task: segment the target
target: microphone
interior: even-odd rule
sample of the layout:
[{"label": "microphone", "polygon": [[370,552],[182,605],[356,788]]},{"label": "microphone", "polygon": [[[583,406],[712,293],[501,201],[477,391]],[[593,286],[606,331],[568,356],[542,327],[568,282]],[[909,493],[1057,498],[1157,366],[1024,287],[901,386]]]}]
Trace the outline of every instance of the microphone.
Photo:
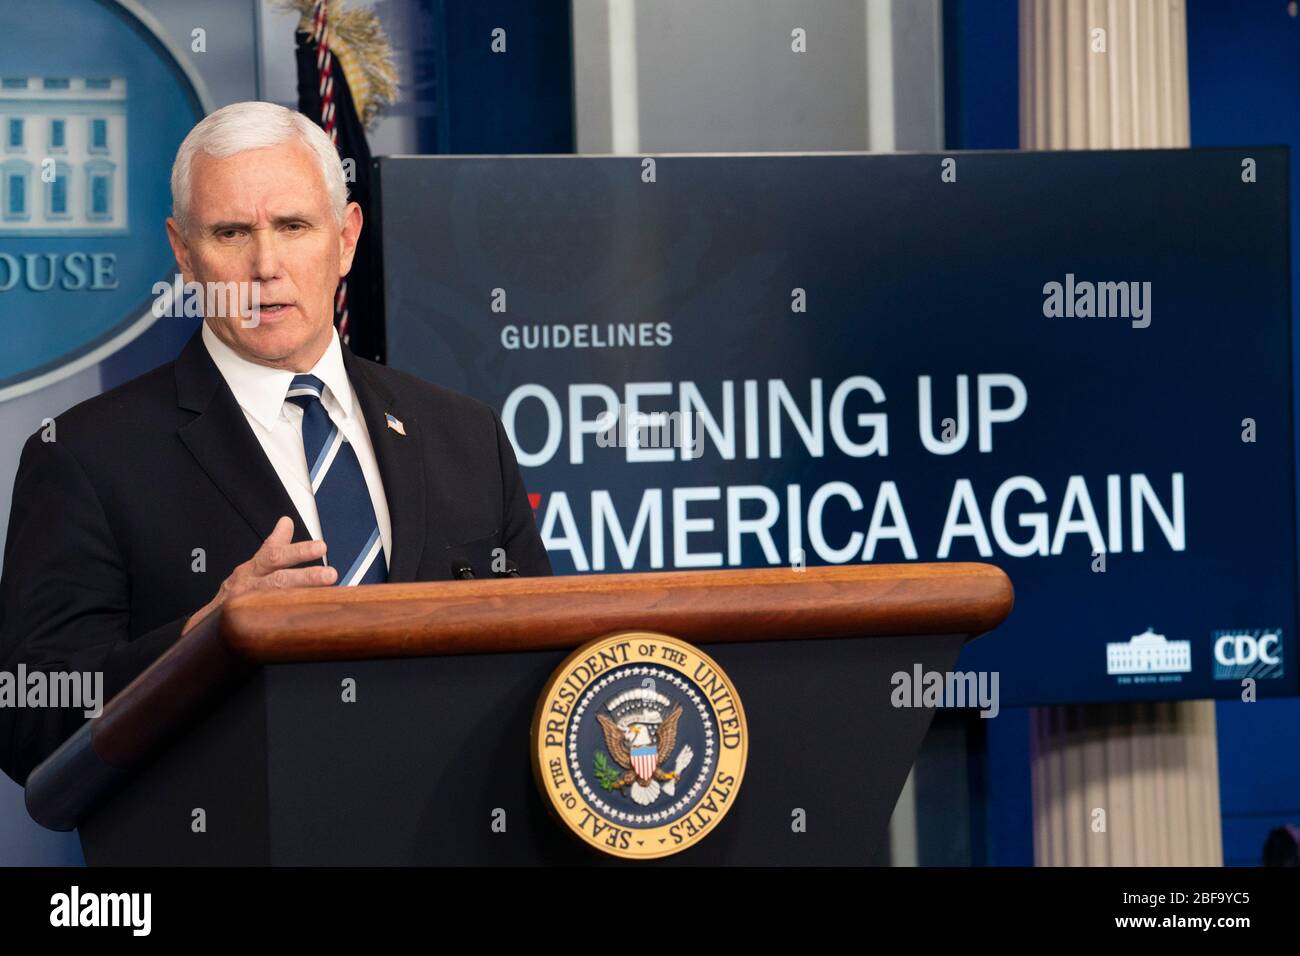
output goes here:
[{"label": "microphone", "polygon": [[462,558],[460,559],[453,559],[451,566],[451,575],[454,580],[471,580],[475,578],[473,570],[469,562]]},{"label": "microphone", "polygon": [[517,564],[513,561],[507,558],[505,571],[497,573],[497,577],[513,577],[517,578],[521,576]]}]

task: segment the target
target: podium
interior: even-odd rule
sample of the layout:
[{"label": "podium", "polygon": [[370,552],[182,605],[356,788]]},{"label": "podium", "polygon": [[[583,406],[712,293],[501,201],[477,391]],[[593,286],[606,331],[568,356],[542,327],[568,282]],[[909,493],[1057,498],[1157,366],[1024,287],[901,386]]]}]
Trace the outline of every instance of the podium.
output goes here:
[{"label": "podium", "polygon": [[[818,865],[881,863],[890,814],[934,713],[932,707],[896,706],[893,675],[951,671],[964,642],[999,625],[1012,608],[1012,586],[1003,572],[989,565],[954,563],[647,573],[394,584],[257,592],[234,599],[175,644],[31,773],[26,789],[27,810],[37,822],[53,829],[78,829],[89,865]],[[733,804],[711,833],[680,853],[650,861],[626,861],[603,855],[577,839],[553,817],[534,777],[529,732],[538,698],[554,670],[574,649],[598,637],[627,631],[661,633],[697,646],[725,671],[740,696],[748,724],[747,764]]]}]

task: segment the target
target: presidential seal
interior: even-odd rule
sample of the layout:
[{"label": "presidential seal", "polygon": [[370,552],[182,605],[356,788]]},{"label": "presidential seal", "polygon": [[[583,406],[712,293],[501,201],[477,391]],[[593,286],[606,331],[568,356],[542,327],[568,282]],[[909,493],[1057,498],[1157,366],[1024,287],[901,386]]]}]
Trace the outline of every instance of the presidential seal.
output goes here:
[{"label": "presidential seal", "polygon": [[717,664],[695,647],[663,633],[625,632],[594,640],[575,651],[554,672],[538,701],[531,731],[532,757],[538,786],[551,810],[573,834],[600,851],[628,859],[651,859],[683,851],[713,831],[736,800],[746,761],[748,732],[742,705],[733,685]]}]

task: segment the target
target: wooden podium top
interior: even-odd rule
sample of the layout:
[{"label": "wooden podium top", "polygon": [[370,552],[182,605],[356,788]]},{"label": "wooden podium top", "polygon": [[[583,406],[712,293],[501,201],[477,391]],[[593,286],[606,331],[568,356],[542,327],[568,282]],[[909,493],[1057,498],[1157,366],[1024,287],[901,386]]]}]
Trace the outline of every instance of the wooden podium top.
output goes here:
[{"label": "wooden podium top", "polygon": [[1000,569],[983,563],[872,565],[616,574],[371,585],[359,588],[318,588],[255,592],[230,601],[223,610],[222,633],[231,650],[250,661],[264,663],[564,649],[621,629],[662,631],[694,643],[941,633],[979,634],[998,626],[1009,614],[1013,601],[1012,583]]}]

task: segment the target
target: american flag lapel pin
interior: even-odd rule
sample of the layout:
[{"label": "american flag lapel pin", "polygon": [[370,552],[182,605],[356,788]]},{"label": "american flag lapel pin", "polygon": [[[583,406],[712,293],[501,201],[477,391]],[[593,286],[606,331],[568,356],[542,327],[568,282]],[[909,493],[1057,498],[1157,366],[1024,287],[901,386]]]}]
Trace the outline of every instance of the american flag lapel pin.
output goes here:
[{"label": "american flag lapel pin", "polygon": [[390,413],[385,413],[386,422],[388,427],[399,435],[405,437],[406,433],[402,422]]}]

